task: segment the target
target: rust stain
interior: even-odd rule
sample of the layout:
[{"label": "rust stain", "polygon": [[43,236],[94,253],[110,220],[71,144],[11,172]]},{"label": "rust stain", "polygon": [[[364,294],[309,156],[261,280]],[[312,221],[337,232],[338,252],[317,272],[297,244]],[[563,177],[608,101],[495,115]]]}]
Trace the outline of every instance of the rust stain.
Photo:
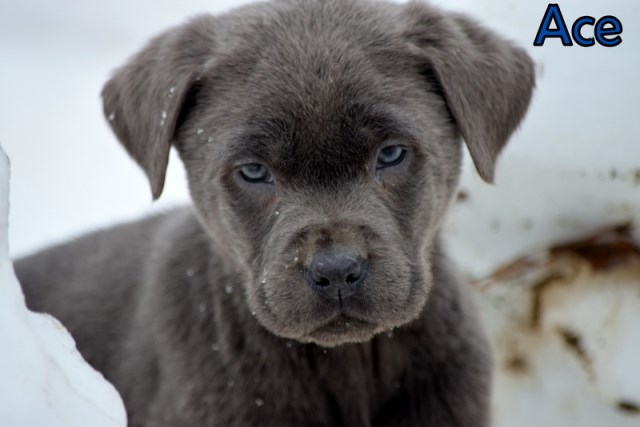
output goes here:
[{"label": "rust stain", "polygon": [[617,402],[616,406],[619,411],[631,415],[640,415],[640,404],[628,401],[629,400],[621,400]]},{"label": "rust stain", "polygon": [[608,270],[618,266],[632,262],[640,262],[640,249],[637,244],[633,240],[631,232],[631,224],[626,223],[601,230],[581,240],[555,246],[550,249],[550,254],[552,258],[568,254],[577,256],[587,261],[594,271]]},{"label": "rust stain", "polygon": [[522,354],[516,354],[509,357],[505,361],[505,368],[515,374],[524,374],[526,373],[531,369],[527,360]]},{"label": "rust stain", "polygon": [[456,202],[461,203],[465,202],[469,200],[469,194],[466,190],[462,189],[457,193],[456,200]]},{"label": "rust stain", "polygon": [[531,329],[537,329],[540,328],[543,309],[543,298],[544,292],[556,282],[563,279],[563,276],[554,273],[547,276],[538,281],[531,289],[531,299],[530,322]]},{"label": "rust stain", "polygon": [[595,372],[593,368],[593,364],[591,359],[583,345],[581,337],[575,332],[567,328],[559,327],[557,331],[566,347],[575,355],[583,367],[591,381],[595,381]]},{"label": "rust stain", "polygon": [[[544,271],[554,271],[552,277],[556,279],[566,278],[571,275],[565,269],[567,259],[577,259],[585,261],[593,271],[605,271],[629,264],[640,264],[640,246],[633,239],[631,231],[631,224],[627,223],[603,229],[582,239],[553,246],[548,250],[546,255],[526,256],[515,260],[498,268],[486,278],[474,281],[474,284],[482,288],[488,287],[495,283],[513,280],[535,270]],[[548,275],[540,281],[544,282],[551,277]]]},{"label": "rust stain", "polygon": [[[612,270],[631,265],[640,266],[640,249],[632,237],[630,224],[626,223],[606,228],[579,240],[554,246],[544,254],[522,257],[495,270],[489,277],[473,282],[481,290],[486,290],[497,284],[526,279],[529,296],[528,301],[528,316],[524,318],[530,332],[537,332],[541,330],[546,303],[545,294],[552,288],[572,283],[584,266],[591,269],[594,273],[608,273]],[[572,340],[572,335],[565,331],[560,331],[566,345],[574,350],[588,368],[586,353],[580,351],[579,341]],[[613,321],[619,307],[615,305],[606,321]]]},{"label": "rust stain", "polygon": [[482,284],[486,282],[499,282],[516,278],[525,272],[540,265],[540,261],[531,257],[524,257],[516,260],[508,264],[502,266],[497,269],[486,279],[477,281],[478,284]]}]

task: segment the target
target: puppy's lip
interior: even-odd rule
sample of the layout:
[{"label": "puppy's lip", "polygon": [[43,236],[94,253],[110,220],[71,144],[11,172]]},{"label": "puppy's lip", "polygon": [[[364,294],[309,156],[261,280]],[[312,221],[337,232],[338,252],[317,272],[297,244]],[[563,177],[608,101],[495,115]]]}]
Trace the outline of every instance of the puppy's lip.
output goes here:
[{"label": "puppy's lip", "polygon": [[349,331],[364,327],[369,328],[377,326],[373,322],[348,315],[343,312],[338,312],[338,315],[333,316],[318,327],[311,331],[308,335],[312,335],[318,333],[331,333],[335,334],[348,333]]},{"label": "puppy's lip", "polygon": [[377,327],[377,323],[374,319],[370,319],[346,309],[344,307],[341,309],[336,309],[333,313],[311,327],[302,335],[312,335],[321,331],[325,331],[334,330],[337,334],[341,325],[345,332],[351,329],[356,329],[360,327]]},{"label": "puppy's lip", "polygon": [[312,342],[321,346],[330,347],[343,344],[368,341],[380,331],[380,327],[372,322],[360,320],[341,314],[331,321],[327,322],[322,326],[303,336],[301,340],[307,342]]},{"label": "puppy's lip", "polygon": [[331,314],[327,316],[323,316],[322,318],[317,318],[313,321],[308,322],[304,330],[299,336],[305,336],[313,334],[316,331],[323,328],[334,321],[341,316],[341,312],[338,310],[334,310]]},{"label": "puppy's lip", "polygon": [[343,317],[349,321],[349,319],[353,320],[353,321],[367,324],[376,325],[378,324],[380,319],[370,316],[368,316],[356,307],[349,304],[346,304],[341,307],[339,315]]}]

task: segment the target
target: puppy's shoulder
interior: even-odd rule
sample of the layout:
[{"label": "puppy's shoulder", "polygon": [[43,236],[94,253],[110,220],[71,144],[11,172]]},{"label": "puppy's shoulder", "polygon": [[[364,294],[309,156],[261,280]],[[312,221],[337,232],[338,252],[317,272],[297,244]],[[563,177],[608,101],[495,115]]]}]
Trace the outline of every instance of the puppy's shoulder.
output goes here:
[{"label": "puppy's shoulder", "polygon": [[23,287],[28,305],[33,309],[46,311],[47,306],[51,305],[50,300],[68,297],[74,294],[100,294],[100,288],[108,285],[110,292],[117,293],[119,288],[127,288],[140,281],[151,260],[167,245],[171,245],[173,241],[181,241],[183,248],[190,235],[196,238],[203,234],[191,207],[181,207],[159,214],[85,234],[68,241],[48,247],[28,256],[15,260],[14,265],[16,273]]}]

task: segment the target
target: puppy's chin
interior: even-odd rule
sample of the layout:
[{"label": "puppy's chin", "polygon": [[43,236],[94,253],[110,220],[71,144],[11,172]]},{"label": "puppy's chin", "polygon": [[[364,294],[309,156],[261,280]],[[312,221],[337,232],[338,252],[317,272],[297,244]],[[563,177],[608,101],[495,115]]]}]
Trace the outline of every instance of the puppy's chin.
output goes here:
[{"label": "puppy's chin", "polygon": [[324,325],[297,339],[302,342],[311,343],[326,347],[333,347],[344,344],[366,342],[385,329],[382,326],[360,320],[345,316],[340,316]]}]

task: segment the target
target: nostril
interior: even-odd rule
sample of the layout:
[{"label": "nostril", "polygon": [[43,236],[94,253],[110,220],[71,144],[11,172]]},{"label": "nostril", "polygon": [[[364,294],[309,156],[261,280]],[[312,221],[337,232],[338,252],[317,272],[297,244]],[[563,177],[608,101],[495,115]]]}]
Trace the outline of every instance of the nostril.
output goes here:
[{"label": "nostril", "polygon": [[315,280],[315,284],[320,287],[325,287],[330,285],[330,283],[329,279],[322,277],[322,278]]},{"label": "nostril", "polygon": [[353,274],[349,274],[346,278],[346,281],[349,285],[358,281],[360,277],[360,272],[356,273],[358,274],[351,273]]}]

